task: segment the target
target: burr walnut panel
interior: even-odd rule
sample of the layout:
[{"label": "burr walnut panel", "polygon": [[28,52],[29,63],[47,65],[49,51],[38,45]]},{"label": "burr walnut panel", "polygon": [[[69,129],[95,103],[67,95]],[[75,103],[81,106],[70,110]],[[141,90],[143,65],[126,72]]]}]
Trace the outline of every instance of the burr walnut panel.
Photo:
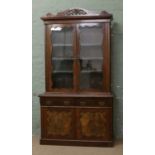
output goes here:
[{"label": "burr walnut panel", "polygon": [[112,137],[112,112],[111,108],[99,108],[101,109],[95,108],[87,108],[83,109],[79,109],[78,112],[79,118],[77,124],[78,124],[79,132],[78,138],[81,139],[95,139],[106,140],[110,140]]},{"label": "burr walnut panel", "polygon": [[74,121],[74,111],[73,109],[59,108],[42,107],[42,111],[44,111],[44,119],[42,123],[43,124],[47,124],[44,126],[45,132],[45,138],[73,138],[74,136],[74,129],[73,125]]}]

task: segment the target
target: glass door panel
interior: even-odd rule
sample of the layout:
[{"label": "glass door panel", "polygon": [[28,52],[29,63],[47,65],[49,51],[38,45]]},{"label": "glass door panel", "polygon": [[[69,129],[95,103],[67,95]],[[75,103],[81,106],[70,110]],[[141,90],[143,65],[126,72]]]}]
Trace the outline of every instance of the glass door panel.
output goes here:
[{"label": "glass door panel", "polygon": [[80,89],[94,89],[103,90],[103,24],[97,23],[88,23],[86,24],[80,24],[79,28],[80,36]]},{"label": "glass door panel", "polygon": [[52,77],[53,88],[73,88],[73,48],[73,27],[68,25],[53,25],[51,29],[52,33],[51,33],[52,51],[52,63],[51,61],[52,69]]}]

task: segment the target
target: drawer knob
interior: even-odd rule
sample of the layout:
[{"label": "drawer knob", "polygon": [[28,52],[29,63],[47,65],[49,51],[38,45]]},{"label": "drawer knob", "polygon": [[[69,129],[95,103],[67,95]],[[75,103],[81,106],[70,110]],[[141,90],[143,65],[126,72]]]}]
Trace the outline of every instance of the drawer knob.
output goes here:
[{"label": "drawer knob", "polygon": [[64,101],[65,106],[66,105],[69,105],[70,103],[70,101]]},{"label": "drawer knob", "polygon": [[52,101],[48,100],[47,99],[46,104],[52,104]]},{"label": "drawer knob", "polygon": [[105,102],[104,101],[99,101],[101,102],[98,102],[100,106],[101,104],[101,106],[105,105]]},{"label": "drawer knob", "polygon": [[81,106],[82,105],[85,105],[87,103],[83,101],[80,101]]}]

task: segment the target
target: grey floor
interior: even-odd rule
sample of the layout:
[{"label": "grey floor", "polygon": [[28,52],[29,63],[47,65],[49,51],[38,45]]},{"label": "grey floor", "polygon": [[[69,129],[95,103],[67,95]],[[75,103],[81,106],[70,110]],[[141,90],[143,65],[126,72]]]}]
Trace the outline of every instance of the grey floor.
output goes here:
[{"label": "grey floor", "polygon": [[33,136],[32,139],[32,155],[123,155],[123,145],[121,141],[116,142],[114,146],[114,147],[96,147],[82,147],[76,146],[78,147],[70,146],[64,146],[46,145],[40,145],[39,142],[39,137],[37,136]]}]

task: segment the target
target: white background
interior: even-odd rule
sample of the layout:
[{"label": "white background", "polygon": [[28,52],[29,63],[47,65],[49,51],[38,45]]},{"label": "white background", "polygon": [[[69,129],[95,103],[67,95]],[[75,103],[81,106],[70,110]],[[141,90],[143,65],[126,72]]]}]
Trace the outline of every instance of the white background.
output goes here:
[{"label": "white background", "polygon": [[[18,0],[10,1],[6,0],[0,2],[0,79],[0,155],[8,155],[12,154],[21,155],[28,155],[32,154],[32,90],[32,31],[32,1],[24,1]],[[154,141],[155,137],[155,62],[155,5],[153,0],[124,0],[124,41],[123,49],[124,53],[123,64],[123,70],[124,74],[123,79],[124,92],[123,115],[123,128],[124,142],[123,155],[155,155],[155,148],[154,150],[155,143]]]}]

